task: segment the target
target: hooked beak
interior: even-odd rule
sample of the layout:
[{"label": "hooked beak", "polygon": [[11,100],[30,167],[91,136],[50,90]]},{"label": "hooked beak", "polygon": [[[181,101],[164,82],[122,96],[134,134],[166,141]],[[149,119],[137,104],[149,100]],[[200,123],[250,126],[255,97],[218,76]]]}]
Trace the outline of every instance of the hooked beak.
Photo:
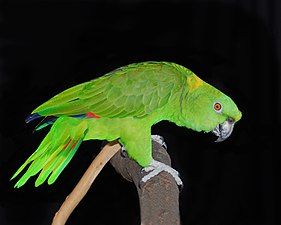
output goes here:
[{"label": "hooked beak", "polygon": [[214,142],[221,142],[227,139],[231,134],[232,133],[235,122],[234,121],[232,118],[228,118],[225,122],[216,126],[212,132],[217,136],[218,136],[218,139]]}]

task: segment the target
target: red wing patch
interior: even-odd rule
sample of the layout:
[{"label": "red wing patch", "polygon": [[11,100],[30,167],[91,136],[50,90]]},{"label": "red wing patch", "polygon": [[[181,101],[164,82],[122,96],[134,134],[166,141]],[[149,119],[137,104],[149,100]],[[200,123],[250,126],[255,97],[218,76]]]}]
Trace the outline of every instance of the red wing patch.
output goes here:
[{"label": "red wing patch", "polygon": [[87,112],[86,115],[87,118],[98,118],[96,119],[101,118],[100,116],[92,112]]}]

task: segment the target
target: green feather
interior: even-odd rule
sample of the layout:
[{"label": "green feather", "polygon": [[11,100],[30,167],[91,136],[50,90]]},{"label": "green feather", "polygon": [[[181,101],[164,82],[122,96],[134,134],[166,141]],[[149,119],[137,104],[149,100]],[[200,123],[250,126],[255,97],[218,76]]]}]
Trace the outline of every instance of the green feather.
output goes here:
[{"label": "green feather", "polygon": [[35,175],[40,172],[39,176],[36,181],[35,184],[36,187],[43,183],[51,173],[48,183],[53,183],[61,173],[75,154],[77,150],[84,138],[87,131],[87,125],[86,121],[74,118],[64,117],[60,117],[54,124],[48,134],[37,149],[15,173],[12,178],[13,179],[29,164],[30,164],[27,170],[14,186],[18,188],[27,182],[29,178]]},{"label": "green feather", "polygon": [[43,183],[45,181],[52,171],[54,163],[58,160],[57,156],[64,146],[63,145],[54,152],[53,153],[48,159],[47,159],[45,164],[41,166],[43,167],[43,168],[40,173],[37,179],[36,178],[35,186],[37,187]]},{"label": "green feather", "polygon": [[[102,117],[112,118],[129,116],[136,117],[142,117],[151,114],[151,112],[164,106],[168,101],[167,95],[172,95],[174,85],[182,86],[184,80],[181,71],[171,63],[163,62],[150,62],[146,63],[132,64],[109,73],[102,77],[73,87],[57,95],[39,107],[34,111],[43,116],[52,115],[69,115],[82,114],[90,111],[95,113]],[[178,74],[170,75],[176,71]]]},{"label": "green feather", "polygon": [[61,159],[58,159],[58,162],[54,164],[54,168],[55,167],[51,175],[48,180],[48,183],[49,185],[55,182],[55,181],[73,157],[83,140],[83,138],[78,141],[78,142],[73,149],[71,146],[71,145],[65,149],[63,153],[60,155]]}]

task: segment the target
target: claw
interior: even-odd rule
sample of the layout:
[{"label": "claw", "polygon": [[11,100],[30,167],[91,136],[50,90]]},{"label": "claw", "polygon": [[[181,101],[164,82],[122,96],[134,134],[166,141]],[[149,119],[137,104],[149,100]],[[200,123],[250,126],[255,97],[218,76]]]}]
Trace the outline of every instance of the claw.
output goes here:
[{"label": "claw", "polygon": [[124,158],[128,158],[128,155],[124,146],[122,146],[121,151],[121,156]]},{"label": "claw", "polygon": [[167,150],[167,146],[165,142],[163,137],[159,135],[151,135],[152,140],[153,140],[158,143],[162,146]]},{"label": "claw", "polygon": [[184,184],[183,183],[179,185],[178,184],[179,192],[180,192],[184,190]]}]

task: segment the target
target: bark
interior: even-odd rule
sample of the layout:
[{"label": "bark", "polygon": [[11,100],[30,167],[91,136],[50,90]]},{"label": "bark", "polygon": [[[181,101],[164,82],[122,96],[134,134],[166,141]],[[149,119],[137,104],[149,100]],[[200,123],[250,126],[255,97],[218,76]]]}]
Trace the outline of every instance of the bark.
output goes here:
[{"label": "bark", "polygon": [[[123,157],[117,153],[110,161],[113,166],[116,170],[119,173],[126,179],[130,181],[134,182],[138,192],[140,205],[141,225],[176,225],[180,224],[179,199],[179,189],[174,179],[171,175],[166,172],[162,172],[158,175],[152,178],[145,183],[142,183],[141,180],[145,173],[141,171],[141,167],[134,161],[128,158]],[[169,156],[166,150],[158,143],[153,141],[153,158],[159,161],[171,166],[171,161]]]}]

